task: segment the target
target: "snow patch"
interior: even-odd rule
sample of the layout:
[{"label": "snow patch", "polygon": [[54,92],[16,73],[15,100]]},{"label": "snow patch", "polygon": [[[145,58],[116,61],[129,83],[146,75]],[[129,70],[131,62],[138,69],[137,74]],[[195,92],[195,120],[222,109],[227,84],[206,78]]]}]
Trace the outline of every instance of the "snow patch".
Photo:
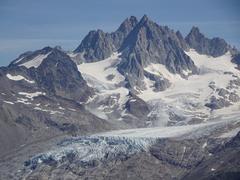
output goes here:
[{"label": "snow patch", "polygon": [[33,67],[35,68],[39,67],[43,60],[48,57],[48,55],[52,52],[50,52],[46,54],[42,54],[38,55],[31,60],[28,61],[24,63],[19,65],[20,66],[26,66],[24,67],[29,68]]},{"label": "snow patch", "polygon": [[17,98],[17,101],[15,102],[20,103],[27,105],[32,104],[27,100],[29,99],[21,98]]},{"label": "snow patch", "polygon": [[216,169],[215,168],[211,168],[211,171],[215,171]]},{"label": "snow patch", "polygon": [[205,142],[202,146],[203,149],[207,147],[207,142]]},{"label": "snow patch", "polygon": [[22,60],[23,59],[25,58],[23,57],[22,57],[18,59],[13,63],[16,64]]},{"label": "snow patch", "polygon": [[5,102],[5,103],[13,105],[14,103],[10,101],[4,101],[6,100],[2,101]]},{"label": "snow patch", "polygon": [[14,81],[18,81],[23,80],[27,82],[32,84],[36,82],[34,81],[29,80],[24,77],[20,75],[16,75],[6,74],[7,78]]},{"label": "snow patch", "polygon": [[26,98],[33,99],[35,97],[42,95],[46,95],[46,93],[42,92],[26,93],[28,92],[20,92],[17,94],[25,96]]},{"label": "snow patch", "polygon": [[68,110],[75,112],[78,110],[72,108],[68,108]]},{"label": "snow patch", "polygon": [[40,111],[47,112],[51,114],[51,115],[58,114],[65,114],[63,112],[52,110],[45,109],[38,107],[34,107],[33,109]]}]

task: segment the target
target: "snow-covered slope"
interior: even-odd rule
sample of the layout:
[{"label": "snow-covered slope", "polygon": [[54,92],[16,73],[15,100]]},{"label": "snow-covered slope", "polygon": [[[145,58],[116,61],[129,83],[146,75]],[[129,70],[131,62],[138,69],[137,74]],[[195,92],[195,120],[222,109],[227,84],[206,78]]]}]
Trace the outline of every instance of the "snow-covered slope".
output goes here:
[{"label": "snow-covered slope", "polygon": [[[164,91],[155,91],[154,86],[154,82],[145,76],[142,82],[146,85],[146,89],[138,92],[137,96],[148,104],[151,110],[145,123],[149,127],[173,125],[191,124],[195,124],[217,118],[221,118],[225,113],[231,114],[238,113],[240,104],[239,100],[240,91],[238,87],[240,84],[240,72],[236,69],[236,65],[231,62],[232,57],[229,52],[219,57],[213,57],[199,54],[195,50],[191,49],[185,53],[192,59],[199,70],[199,74],[191,76],[191,72],[185,72],[186,78],[181,77],[180,75],[169,72],[165,66],[161,64],[150,64],[143,69],[147,72],[166,79],[171,83],[170,87]],[[126,102],[130,100],[129,91],[125,86],[126,82],[124,76],[117,71],[117,66],[121,61],[121,53],[115,53],[105,60],[89,63],[85,63],[78,65],[78,69],[83,75],[89,86],[93,87],[96,92],[95,96],[86,103],[89,110],[99,117],[112,121],[117,120],[121,120],[123,115],[126,115]]]},{"label": "snow-covered slope", "polygon": [[212,92],[210,88],[208,87],[210,82],[215,82],[219,88],[225,88],[229,84],[230,80],[234,79],[231,74],[225,74],[223,73],[230,72],[239,77],[240,73],[235,67],[237,66],[231,62],[231,55],[228,53],[220,57],[215,58],[208,56],[198,54],[195,50],[191,50],[185,53],[193,59],[195,64],[199,67],[201,72],[200,75],[195,75],[191,76],[187,79],[181,78],[177,75],[170,73],[166,68],[161,65],[152,65],[146,68],[149,71],[157,73],[161,73],[173,83],[171,87],[165,91],[161,92],[155,92],[149,89],[143,92],[138,96],[147,101],[155,99],[162,98],[172,100],[171,95],[188,94],[199,94],[200,101],[206,99]]},{"label": "snow-covered slope", "polygon": [[106,120],[110,119],[115,120],[119,120],[121,117],[121,113],[124,109],[124,105],[128,99],[129,90],[124,87],[124,76],[120,74],[117,70],[117,66],[121,59],[120,57],[121,53],[113,53],[110,57],[104,60],[90,63],[83,63],[77,66],[80,72],[81,72],[83,77],[87,82],[87,84],[95,90],[95,96],[91,98],[85,103],[89,111],[101,118]]},{"label": "snow-covered slope", "polygon": [[116,67],[120,60],[119,56],[122,55],[119,53],[113,53],[110,57],[104,60],[96,62],[90,63],[83,63],[79,65],[78,66],[79,71],[84,74],[91,76],[97,80],[98,80],[98,82],[110,84],[117,84],[123,81],[124,79],[124,77],[118,72]]},{"label": "snow-covered slope", "polygon": [[[185,54],[189,55],[200,70],[200,74],[190,76],[186,79],[180,77],[169,72],[165,68],[160,65],[151,65],[146,68],[147,71],[163,75],[164,77],[169,79],[172,84],[167,90],[160,92],[155,92],[151,86],[151,82],[147,81],[149,85],[147,90],[141,92],[138,96],[149,103],[153,108],[153,110],[149,116],[154,115],[155,117],[159,114],[158,121],[171,121],[170,113],[173,113],[178,116],[178,119],[185,119],[185,122],[192,121],[193,117],[195,119],[207,120],[211,118],[215,118],[222,115],[223,110],[229,113],[239,112],[239,105],[240,105],[238,97],[240,93],[238,86],[239,82],[240,72],[236,69],[236,65],[231,62],[231,56],[229,52],[222,56],[214,58],[214,57],[199,54],[194,50],[192,49]],[[217,98],[223,98],[231,103],[213,111],[205,105],[210,102],[213,96]],[[236,95],[237,99],[233,102],[228,99],[230,95]],[[226,92],[227,93],[222,95],[222,92]]]}]

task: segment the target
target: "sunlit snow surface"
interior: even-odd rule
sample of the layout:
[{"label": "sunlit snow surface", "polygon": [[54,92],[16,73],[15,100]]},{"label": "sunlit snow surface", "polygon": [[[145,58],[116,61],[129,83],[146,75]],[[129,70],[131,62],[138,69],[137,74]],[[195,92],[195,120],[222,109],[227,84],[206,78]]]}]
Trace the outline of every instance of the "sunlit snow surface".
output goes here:
[{"label": "sunlit snow surface", "polygon": [[[228,53],[220,57],[215,58],[204,55],[199,55],[195,50],[191,50],[185,53],[190,56],[194,62],[200,69],[201,75],[193,75],[186,79],[181,78],[177,75],[174,75],[168,72],[165,67],[161,67],[160,71],[163,72],[165,71],[165,77],[169,77],[168,79],[173,82],[171,87],[166,90],[162,92],[155,92],[150,88],[142,93],[138,96],[147,101],[156,99],[161,98],[168,102],[176,101],[180,97],[186,95],[190,98],[196,99],[201,102],[208,98],[212,91],[208,86],[210,82],[214,81],[218,87],[223,87],[225,88],[233,77],[229,74],[224,74],[224,72],[230,71],[240,76],[239,70],[235,69],[236,65],[231,62],[231,55]],[[159,69],[157,65],[154,69]],[[147,68],[149,71],[150,69],[148,66]],[[164,71],[161,69],[165,69]]]},{"label": "sunlit snow surface", "polygon": [[[220,137],[224,138],[227,137],[232,137],[239,128],[233,128],[233,130],[229,130],[228,128],[229,128],[234,124],[239,126],[240,122],[240,117],[235,117],[233,118],[227,118],[223,120],[218,120],[210,122],[196,124],[192,125],[174,126],[163,127],[145,128],[128,129],[122,130],[118,130],[112,131],[96,134],[97,136],[110,137],[115,137],[136,138],[172,138],[187,139],[206,137],[204,136]],[[227,132],[233,132],[231,133],[226,134],[228,133]],[[221,134],[220,136],[216,135]]]},{"label": "sunlit snow surface", "polygon": [[[78,68],[81,73],[91,76],[96,79],[100,82],[103,83],[112,84],[116,84],[124,80],[124,77],[117,71],[116,66],[119,62],[120,61],[119,56],[122,54],[118,53],[113,53],[113,55],[108,58],[107,59],[91,63],[85,63],[78,65]],[[111,75],[114,77],[110,79],[112,80],[108,80],[108,76]]]},{"label": "sunlit snow surface", "polygon": [[[191,49],[191,50],[185,53],[193,60],[195,64],[200,70],[200,75],[195,75],[189,76],[188,79],[182,79],[179,75],[175,75],[171,73],[162,65],[152,64],[144,69],[155,74],[160,74],[167,78],[172,83],[170,87],[166,90],[161,92],[157,92],[153,91],[152,85],[150,81],[145,80],[148,86],[147,90],[141,92],[138,96],[152,105],[153,109],[150,115],[153,114],[158,115],[159,117],[160,124],[166,124],[169,120],[168,113],[173,112],[181,116],[185,117],[186,121],[192,118],[198,118],[207,120],[213,118],[220,118],[227,114],[234,114],[240,112],[240,102],[234,104],[234,105],[217,110],[212,111],[204,105],[209,102],[211,96],[218,96],[209,86],[210,82],[214,82],[216,88],[222,88],[226,89],[232,79],[233,81],[236,77],[240,77],[240,71],[236,69],[236,64],[231,63],[231,55],[229,52],[222,56],[214,58],[206,55],[202,55],[198,54],[195,50]],[[229,90],[239,95],[240,95],[240,89]]]},{"label": "sunlit snow surface", "polygon": [[29,80],[24,77],[20,75],[16,75],[6,74],[7,78],[14,81],[19,81],[23,80],[27,82],[33,84],[31,83],[35,83],[35,81],[33,81]]},{"label": "sunlit snow surface", "polygon": [[[121,59],[120,57],[121,53],[114,53],[108,58],[100,61],[89,63],[85,63],[78,65],[78,68],[81,73],[83,77],[87,82],[89,86],[94,88],[96,91],[96,95],[88,100],[86,104],[86,108],[92,113],[101,118],[107,120],[114,109],[120,112],[124,110],[124,105],[128,99],[129,90],[123,86],[124,80],[124,76],[119,73],[117,69],[117,66]],[[104,106],[106,99],[111,99],[113,103],[111,106]]]},{"label": "sunlit snow surface", "polygon": [[33,99],[35,97],[42,95],[46,95],[46,93],[42,92],[32,92],[34,93],[26,92],[20,92],[17,94],[25,96],[26,98]]},{"label": "sunlit snow surface", "polygon": [[41,64],[44,59],[48,57],[48,55],[52,52],[50,52],[46,54],[42,54],[38,55],[32,59],[22,64],[19,65],[22,66],[26,66],[24,67],[29,68],[33,67],[36,68]]}]

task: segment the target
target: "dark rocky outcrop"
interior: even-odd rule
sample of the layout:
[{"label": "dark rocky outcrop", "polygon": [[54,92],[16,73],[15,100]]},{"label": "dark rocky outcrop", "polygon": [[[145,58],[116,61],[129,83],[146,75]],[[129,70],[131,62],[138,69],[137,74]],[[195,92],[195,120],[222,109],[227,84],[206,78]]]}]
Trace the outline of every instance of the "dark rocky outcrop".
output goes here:
[{"label": "dark rocky outcrop", "polygon": [[232,62],[236,64],[237,64],[239,70],[240,68],[240,53],[237,53],[233,55]]},{"label": "dark rocky outcrop", "polygon": [[[190,70],[196,73],[196,68],[193,62],[184,52],[181,48],[181,44],[176,33],[171,30],[167,27],[160,26],[152,21],[145,15],[135,27],[125,40],[122,45],[120,49],[123,55],[121,56],[125,59],[120,66],[130,60],[134,62],[134,61],[142,67],[144,67],[150,63],[157,63],[165,65],[168,70],[173,73],[177,73],[182,74],[182,70]],[[133,67],[129,67],[130,70]]]},{"label": "dark rocky outcrop", "polygon": [[200,31],[199,28],[195,27],[193,27],[190,32],[186,37],[185,39],[189,46],[191,48],[195,49],[198,53],[203,54],[209,55],[215,57],[221,56],[231,49],[230,45],[227,44],[226,41],[220,38],[214,38],[210,39],[205,37]]},{"label": "dark rocky outcrop", "polygon": [[139,119],[139,120],[141,119],[145,120],[147,119],[147,115],[150,113],[150,109],[147,103],[141,99],[137,96],[132,93],[130,93],[129,96],[130,97],[128,101],[127,101],[125,105],[126,107],[127,112],[133,115]]},{"label": "dark rocky outcrop", "polygon": [[130,17],[125,20],[124,21],[116,31],[112,33],[111,34],[113,40],[114,46],[115,44],[116,49],[119,49],[121,46],[124,40],[127,36],[133,29],[137,24],[138,22],[137,18],[133,16]]},{"label": "dark rocky outcrop", "polygon": [[39,67],[35,68],[30,68],[32,78],[35,79],[39,86],[45,89],[51,94],[67,98],[76,100],[83,101],[87,100],[90,95],[92,94],[92,90],[88,87],[86,81],[82,77],[75,63],[71,60],[69,56],[60,50],[55,47],[50,54],[44,59]]},{"label": "dark rocky outcrop", "polygon": [[116,50],[115,45],[114,47],[113,41],[110,34],[109,33],[105,33],[101,30],[96,30],[98,31],[90,31],[86,37],[83,40],[79,46],[74,52],[77,53],[83,53],[83,56],[86,62],[92,62],[105,59],[105,58],[109,57],[112,53],[112,52]]},{"label": "dark rocky outcrop", "polygon": [[83,56],[86,62],[92,62],[105,59],[106,58],[110,56],[113,52],[118,50],[124,40],[130,31],[134,28],[137,23],[138,22],[136,17],[132,16],[131,17],[126,19],[115,32],[110,33],[106,33],[101,30],[94,31],[90,31],[86,37],[83,40],[80,45],[76,48],[75,53],[83,53]]},{"label": "dark rocky outcrop", "polygon": [[[142,81],[144,78],[144,68],[151,63],[161,64],[165,65],[170,72],[179,74],[185,78],[184,70],[190,72],[195,75],[198,71],[192,60],[183,51],[188,49],[188,46],[180,32],[175,32],[166,26],[160,26],[152,21],[151,21],[145,14],[139,22],[136,17],[132,16],[126,19],[115,32],[109,33],[104,33],[102,30],[92,31],[85,37],[80,45],[74,52],[77,53],[82,53],[85,62],[90,62],[102,60],[110,56],[115,50],[122,53],[121,57],[122,59],[118,66],[118,71],[126,77],[127,86],[131,89],[137,88],[140,89],[144,89],[144,84]],[[157,89],[165,89],[165,87],[160,87],[163,83],[159,80],[156,84]],[[80,63],[83,60],[79,60]]]},{"label": "dark rocky outcrop", "polygon": [[231,101],[230,103],[227,99],[223,98],[217,98],[214,96],[213,95],[210,99],[210,102],[205,104],[206,107],[208,107],[213,110],[220,109],[224,107],[227,107],[231,105]]},{"label": "dark rocky outcrop", "polygon": [[169,87],[170,87],[171,84],[168,79],[164,78],[164,77],[153,74],[146,71],[144,71],[144,73],[145,77],[146,77],[152,81],[156,82],[154,84],[154,91],[163,91],[167,89]]},{"label": "dark rocky outcrop", "polygon": [[184,71],[190,71],[195,75],[198,71],[192,60],[184,53],[183,48],[188,48],[184,41],[180,33],[177,34],[171,30],[167,27],[160,26],[152,21],[145,15],[130,33],[124,41],[119,51],[123,52],[122,53],[122,60],[118,67],[119,71],[126,76],[130,86],[138,85],[144,77],[144,67],[152,63],[161,64],[165,65],[168,70],[173,73],[177,73],[184,76]]},{"label": "dark rocky outcrop", "polygon": [[188,180],[194,179],[207,180],[216,180],[214,179],[223,180],[227,179],[232,180],[239,180],[240,176],[239,162],[237,157],[239,156],[240,150],[240,133],[239,133],[229,141],[218,148],[210,158],[208,158],[190,171],[187,175],[186,175],[181,179]]},{"label": "dark rocky outcrop", "polygon": [[[29,61],[30,60],[31,60],[37,56],[41,54],[41,55],[45,55],[51,52],[53,49],[54,48],[48,46],[46,47],[45,47],[42,49],[31,52],[33,51],[29,51],[22,54],[16,59],[11,62],[9,66],[10,67],[16,66],[24,63]],[[55,48],[58,49],[58,47]]]}]

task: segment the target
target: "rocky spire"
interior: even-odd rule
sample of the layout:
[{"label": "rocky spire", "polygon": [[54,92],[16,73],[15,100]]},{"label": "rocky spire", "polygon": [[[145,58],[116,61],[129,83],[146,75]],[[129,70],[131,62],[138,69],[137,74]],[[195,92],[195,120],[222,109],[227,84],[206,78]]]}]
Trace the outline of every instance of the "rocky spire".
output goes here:
[{"label": "rocky spire", "polygon": [[194,26],[191,30],[189,34],[187,35],[185,39],[189,46],[191,48],[195,49],[198,53],[202,54],[206,54],[211,56],[216,57],[220,56],[224,54],[228,51],[230,50],[231,52],[231,48],[223,39],[219,38],[215,38],[209,39],[204,36],[200,31],[199,28]]},{"label": "rocky spire", "polygon": [[128,35],[134,28],[137,25],[138,21],[136,17],[134,16],[132,16],[124,20],[116,31],[112,33],[111,34],[112,39],[116,49],[119,49],[122,44],[124,40]]},{"label": "rocky spire", "polygon": [[83,53],[83,56],[87,62],[92,62],[105,59],[106,58],[110,56],[115,49],[111,35],[107,33],[105,33],[101,30],[96,30],[98,31],[90,31],[87,36],[86,36],[78,47],[73,51],[76,53]]},{"label": "rocky spire", "polygon": [[137,18],[133,16],[131,16],[123,21],[120,26],[115,32],[111,33],[106,33],[101,30],[94,31],[90,31],[86,37],[83,40],[80,45],[76,48],[75,53],[83,53],[83,57],[84,57],[86,62],[92,62],[105,59],[106,58],[110,56],[113,52],[118,50],[121,45],[123,41],[136,25],[138,22]]},{"label": "rocky spire", "polygon": [[33,68],[29,69],[31,76],[37,83],[41,87],[48,91],[49,94],[54,95],[60,96],[65,98],[77,100],[84,101],[88,99],[92,92],[91,88],[88,87],[86,82],[83,78],[76,65],[65,52],[62,51],[57,48],[53,48],[51,52],[42,62],[37,68]]},{"label": "rocky spire", "polygon": [[118,31],[123,32],[121,33],[127,34],[135,27],[138,22],[137,18],[134,16],[130,16],[130,17],[124,20],[122,24],[121,22],[121,24],[117,30]]}]

